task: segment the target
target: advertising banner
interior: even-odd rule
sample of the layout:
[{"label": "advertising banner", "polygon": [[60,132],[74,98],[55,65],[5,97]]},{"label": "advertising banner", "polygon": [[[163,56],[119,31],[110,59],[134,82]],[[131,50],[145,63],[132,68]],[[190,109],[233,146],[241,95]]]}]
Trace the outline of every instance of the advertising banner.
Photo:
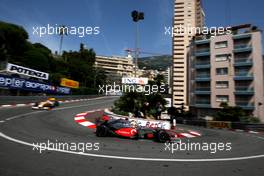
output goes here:
[{"label": "advertising banner", "polygon": [[14,73],[27,76],[36,78],[41,79],[48,80],[49,76],[49,74],[44,72],[39,71],[32,69],[17,65],[11,63],[7,63],[6,70],[8,72]]},{"label": "advertising banner", "polygon": [[122,83],[125,84],[135,84],[144,85],[148,84],[148,78],[143,78],[129,77],[123,77],[122,79]]},{"label": "advertising banner", "polygon": [[105,109],[104,112],[108,115],[115,119],[126,119],[128,118],[129,122],[134,125],[144,127],[154,128],[158,128],[170,130],[171,129],[171,125],[169,121],[157,120],[152,120],[140,118],[129,118],[127,116],[117,115],[110,111],[108,110],[110,109]]},{"label": "advertising banner", "polygon": [[61,81],[60,85],[65,87],[74,88],[79,88],[79,82],[77,81],[71,80],[66,78],[62,78]]},{"label": "advertising banner", "polygon": [[30,91],[47,93],[54,94],[70,94],[70,88],[55,86],[49,84],[25,79],[17,78],[5,75],[1,75],[0,73],[0,87],[2,87],[12,89],[25,90]]},{"label": "advertising banner", "polygon": [[231,122],[227,121],[207,121],[207,127],[210,128],[229,128],[227,129],[231,128]]}]

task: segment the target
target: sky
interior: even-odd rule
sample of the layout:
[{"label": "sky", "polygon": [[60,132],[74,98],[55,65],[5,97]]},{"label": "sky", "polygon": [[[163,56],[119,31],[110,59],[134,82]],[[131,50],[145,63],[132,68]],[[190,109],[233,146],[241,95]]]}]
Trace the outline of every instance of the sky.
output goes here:
[{"label": "sky", "polygon": [[[145,13],[145,20],[139,22],[139,47],[141,51],[158,54],[171,54],[172,40],[170,36],[165,34],[165,27],[172,26],[173,10],[174,0],[78,0],[74,1],[58,0],[0,0],[0,21],[3,21],[20,25],[24,27],[29,34],[29,40],[33,43],[39,42],[45,45],[54,52],[59,50],[60,35],[47,35],[40,37],[34,33],[33,27],[52,25],[62,25],[78,27],[81,26],[99,27],[100,34],[96,35],[87,35],[81,38],[75,35],[68,35],[64,37],[62,49],[67,51],[70,50],[79,50],[80,43],[84,43],[87,48],[93,48],[97,55],[115,56],[119,55],[123,56],[126,55],[125,49],[130,48],[135,48],[135,44],[136,24],[132,20],[130,11],[137,10]],[[208,27],[215,26],[225,26],[242,24],[247,23],[251,23],[257,26],[261,29],[264,29],[264,15],[263,10],[264,4],[264,0],[203,0],[203,5],[206,16],[206,24]]]}]

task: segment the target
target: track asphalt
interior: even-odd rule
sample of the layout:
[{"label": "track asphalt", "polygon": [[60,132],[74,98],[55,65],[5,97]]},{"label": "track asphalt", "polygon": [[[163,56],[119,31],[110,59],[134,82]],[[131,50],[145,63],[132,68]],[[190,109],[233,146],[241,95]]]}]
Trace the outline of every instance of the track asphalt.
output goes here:
[{"label": "track asphalt", "polygon": [[[263,134],[254,134],[213,129],[209,129],[182,125],[178,125],[179,128],[194,130],[202,133],[201,137],[183,139],[181,142],[187,144],[194,143],[204,145],[205,143],[210,144],[221,143],[225,144],[229,143],[231,146],[231,150],[218,150],[214,153],[208,150],[187,150],[182,151],[176,150],[172,153],[164,144],[157,143],[150,140],[134,140],[115,138],[97,138],[92,130],[80,125],[74,121],[74,116],[79,113],[99,109],[110,108],[116,98],[112,97],[105,97],[105,98],[64,104],[57,108],[51,111],[34,111],[29,107],[20,107],[0,109],[0,176],[29,176],[33,175],[44,176],[73,176],[112,175],[117,176],[154,175],[205,176],[209,175],[218,176],[226,175],[231,176],[245,176],[249,175],[256,176],[264,176],[264,138]],[[41,143],[46,144],[51,143],[49,147],[58,143],[64,144],[70,146],[74,144],[79,145],[79,151],[72,148],[69,152],[65,150],[46,150],[41,152],[33,147]],[[83,144],[88,145],[84,152],[80,152],[80,148],[83,149]],[[167,147],[176,147],[180,145],[167,144]],[[94,116],[100,115],[95,112]]]}]

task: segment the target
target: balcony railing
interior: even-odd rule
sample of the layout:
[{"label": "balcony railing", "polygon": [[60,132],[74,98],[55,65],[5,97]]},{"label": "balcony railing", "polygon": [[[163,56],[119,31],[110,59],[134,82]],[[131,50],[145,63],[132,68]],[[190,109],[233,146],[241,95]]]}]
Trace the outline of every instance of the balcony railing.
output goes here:
[{"label": "balcony railing", "polygon": [[249,58],[236,58],[235,61],[234,66],[252,66],[253,64],[253,60]]},{"label": "balcony railing", "polygon": [[256,107],[255,106],[253,102],[243,101],[238,101],[237,100],[236,105],[244,109],[248,110],[252,110]]},{"label": "balcony railing", "polygon": [[254,93],[254,88],[253,87],[243,86],[236,86],[235,89],[235,94],[238,95],[253,95]]},{"label": "balcony railing", "polygon": [[242,71],[240,72],[235,72],[235,76],[253,76],[253,73],[245,71],[246,72]]},{"label": "balcony railing", "polygon": [[210,74],[197,74],[196,77],[199,78],[206,78],[210,77]]},{"label": "balcony railing", "polygon": [[251,38],[251,34],[249,33],[245,33],[247,34],[241,34],[233,35],[233,39],[236,39],[234,40],[238,39],[242,39]]},{"label": "balcony railing", "polygon": [[210,87],[199,87],[201,88],[196,88],[195,90],[195,94],[201,94],[199,95],[207,94],[211,94],[211,90]]},{"label": "balcony railing", "polygon": [[195,68],[199,69],[204,68],[210,68],[211,64],[210,66],[210,62],[196,62],[195,64]]},{"label": "balcony railing", "polygon": [[252,50],[252,46],[247,44],[240,44],[238,45],[234,45],[234,51],[235,53],[244,52],[248,52]]},{"label": "balcony railing", "polygon": [[210,81],[210,75],[208,74],[199,74],[201,75],[197,75],[195,79],[197,80],[195,81]]},{"label": "balcony railing", "polygon": [[195,106],[197,107],[210,108],[211,106],[211,104],[209,100],[198,100],[195,102]]},{"label": "balcony railing", "polygon": [[205,44],[210,43],[210,39],[199,39],[201,40],[197,39],[199,40],[195,40],[195,44],[199,45],[200,44]]},{"label": "balcony railing", "polygon": [[198,56],[206,56],[210,55],[210,48],[207,48],[203,49],[198,49],[195,51],[195,55]]},{"label": "balcony railing", "polygon": [[212,89],[209,87],[198,87],[194,90],[199,91],[210,91]]},{"label": "balcony railing", "polygon": [[246,72],[236,72],[235,75],[234,80],[253,80],[254,79],[253,74],[254,73]]}]

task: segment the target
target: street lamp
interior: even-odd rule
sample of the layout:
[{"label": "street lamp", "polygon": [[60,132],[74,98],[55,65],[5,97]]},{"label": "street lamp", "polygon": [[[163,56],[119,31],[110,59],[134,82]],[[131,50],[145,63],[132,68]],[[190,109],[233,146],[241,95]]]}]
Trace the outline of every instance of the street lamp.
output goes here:
[{"label": "street lamp", "polygon": [[137,76],[138,60],[139,53],[138,49],[139,35],[139,27],[137,22],[141,20],[144,20],[144,14],[143,12],[139,12],[135,10],[131,12],[131,15],[134,22],[136,22],[136,33],[135,48],[136,46],[135,51],[135,77]]}]

